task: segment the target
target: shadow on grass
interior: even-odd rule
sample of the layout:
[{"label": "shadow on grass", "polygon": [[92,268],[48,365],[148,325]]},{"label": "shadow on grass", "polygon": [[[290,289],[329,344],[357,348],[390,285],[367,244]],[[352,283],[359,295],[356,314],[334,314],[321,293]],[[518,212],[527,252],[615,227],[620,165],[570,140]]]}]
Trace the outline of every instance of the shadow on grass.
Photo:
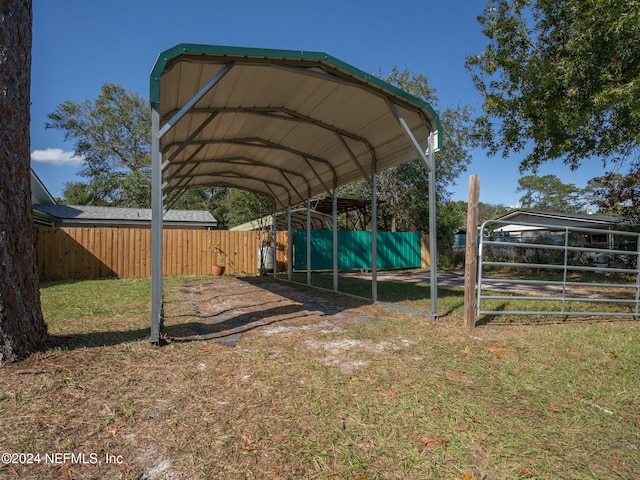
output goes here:
[{"label": "shadow on grass", "polygon": [[[320,291],[303,283],[277,281],[271,277],[235,277],[237,281],[257,288],[248,298],[245,293],[231,289],[222,293],[215,289],[217,281],[206,281],[198,283],[198,287],[208,287],[195,298],[188,298],[190,291],[188,284],[177,287],[178,297],[165,302],[165,321],[161,331],[163,339],[170,342],[186,342],[202,340],[216,340],[222,343],[226,337],[233,346],[243,333],[287,320],[338,315],[348,310],[370,303],[367,299],[371,286],[370,281],[354,278],[341,278],[339,293],[330,291],[332,285],[330,276],[318,276],[312,284],[328,290]],[[63,335],[51,335],[46,342],[49,348],[67,350],[95,347],[110,346],[150,339],[150,328],[124,329],[111,331],[101,330],[96,323],[96,331]],[[378,283],[378,295],[381,302],[392,303],[427,312],[430,307],[430,288],[426,284],[386,280]],[[439,302],[440,316],[448,315],[462,306],[463,290],[440,286],[439,295],[444,301]],[[185,312],[181,306],[190,303],[197,305],[195,312]],[[266,291],[277,295],[271,299],[260,292]],[[178,312],[170,313],[172,305],[178,306]],[[231,304],[222,304],[223,297],[226,302]]]},{"label": "shadow on grass", "polygon": [[[421,281],[383,280],[379,279],[377,289],[379,301],[413,309],[419,311],[430,312],[431,308],[430,300],[431,292],[429,284]],[[439,309],[438,316],[446,316],[463,307],[464,290],[461,288],[439,285],[438,290]],[[339,293],[344,293],[350,295],[355,295],[364,299],[371,299],[371,280],[354,277],[341,276],[339,280]],[[313,274],[311,281],[312,287],[318,287],[330,290],[333,288],[331,275],[325,274]],[[306,274],[294,274],[293,280],[298,285],[306,286]]]},{"label": "shadow on grass", "polygon": [[[604,315],[590,315],[579,313],[570,315],[562,314],[553,314],[531,313],[527,314],[509,313],[495,313],[481,315],[476,322],[476,327],[485,326],[516,326],[539,325],[572,324],[603,323],[610,322],[633,321],[639,320],[631,314],[627,316],[621,315],[610,316]],[[506,312],[514,307],[505,301],[494,307],[493,310],[499,312]]]},{"label": "shadow on grass", "polygon": [[[243,333],[287,320],[334,315],[353,307],[361,305],[366,302],[343,296],[338,297],[330,293],[317,296],[317,291],[303,286],[291,286],[268,277],[246,277],[234,279],[256,287],[255,292],[238,291],[231,288],[225,292],[216,291],[216,281],[205,281],[196,285],[206,288],[197,298],[189,298],[190,289],[187,283],[178,287],[179,296],[164,303],[165,318],[161,329],[162,339],[161,344],[172,342],[186,342],[200,340],[215,340],[233,346]],[[83,348],[101,347],[150,340],[150,327],[138,328],[116,327],[111,331],[100,328],[100,319],[96,319],[95,324],[91,325],[95,330],[87,332],[49,335],[46,346],[50,349],[71,350]],[[195,304],[195,311],[185,312],[183,307],[187,304]],[[271,292],[277,296],[267,297],[262,290]],[[171,312],[173,306],[179,307],[176,313]]]},{"label": "shadow on grass", "polygon": [[639,320],[631,315],[627,316],[565,315],[513,315],[509,316],[494,314],[492,315],[484,315],[479,318],[476,323],[476,327],[485,326],[523,326],[546,325],[571,324],[613,323],[638,321]]},{"label": "shadow on grass", "polygon": [[111,346],[126,343],[131,343],[150,338],[150,328],[139,329],[119,331],[97,331],[65,335],[54,334],[47,337],[46,343],[47,349],[72,350],[85,348]]},{"label": "shadow on grass", "polygon": [[[185,342],[207,340],[222,340],[229,337],[229,342],[235,343],[241,335],[252,330],[272,325],[290,319],[287,315],[295,314],[296,319],[313,316],[313,313],[294,313],[288,305],[265,310],[258,312],[240,313],[239,315],[231,316],[221,321],[207,322],[198,322],[194,321],[188,323],[168,326],[163,329],[163,333],[172,341],[179,342]],[[203,319],[212,317],[204,315]]]}]

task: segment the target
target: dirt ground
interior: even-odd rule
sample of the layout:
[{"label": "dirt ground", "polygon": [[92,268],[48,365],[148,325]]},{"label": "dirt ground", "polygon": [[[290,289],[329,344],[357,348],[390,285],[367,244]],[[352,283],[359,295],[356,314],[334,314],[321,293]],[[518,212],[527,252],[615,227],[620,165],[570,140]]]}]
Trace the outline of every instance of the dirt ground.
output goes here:
[{"label": "dirt ground", "polygon": [[[332,341],[324,341],[320,339],[328,334],[341,333],[346,325],[358,323],[374,323],[382,320],[366,313],[360,307],[368,305],[366,301],[328,292],[319,295],[317,290],[293,285],[263,277],[211,279],[205,278],[188,283],[181,291],[193,317],[192,322],[184,323],[185,306],[182,302],[182,311],[172,308],[171,300],[166,304],[167,340],[171,342],[179,342],[203,340],[214,340],[222,345],[234,347],[246,335],[261,335],[265,336],[303,334],[305,347],[313,351],[322,350],[326,355],[320,361],[325,365],[338,367],[346,374],[350,374],[360,366],[359,362],[351,360],[344,354],[351,349],[369,348],[384,349],[386,345],[358,345],[363,341],[339,339]],[[171,328],[173,321],[180,322],[180,327]]]}]

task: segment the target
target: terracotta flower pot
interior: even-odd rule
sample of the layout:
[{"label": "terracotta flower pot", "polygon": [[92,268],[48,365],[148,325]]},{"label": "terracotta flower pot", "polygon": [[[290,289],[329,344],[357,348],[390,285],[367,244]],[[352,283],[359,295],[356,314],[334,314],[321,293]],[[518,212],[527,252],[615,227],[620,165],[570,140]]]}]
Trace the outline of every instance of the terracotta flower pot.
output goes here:
[{"label": "terracotta flower pot", "polygon": [[214,276],[219,276],[223,275],[225,270],[225,266],[223,265],[213,265],[212,270],[213,277]]}]

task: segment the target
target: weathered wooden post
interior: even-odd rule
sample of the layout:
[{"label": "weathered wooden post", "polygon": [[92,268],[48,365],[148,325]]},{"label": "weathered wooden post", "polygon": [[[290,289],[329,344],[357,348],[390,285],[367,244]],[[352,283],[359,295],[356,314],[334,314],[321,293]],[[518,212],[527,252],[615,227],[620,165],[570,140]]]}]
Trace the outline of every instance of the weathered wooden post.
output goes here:
[{"label": "weathered wooden post", "polygon": [[464,306],[464,314],[466,329],[471,332],[475,327],[476,320],[475,316],[476,304],[477,259],[478,253],[478,215],[479,191],[480,179],[478,174],[472,174],[469,180],[469,196],[466,229],[465,277]]}]

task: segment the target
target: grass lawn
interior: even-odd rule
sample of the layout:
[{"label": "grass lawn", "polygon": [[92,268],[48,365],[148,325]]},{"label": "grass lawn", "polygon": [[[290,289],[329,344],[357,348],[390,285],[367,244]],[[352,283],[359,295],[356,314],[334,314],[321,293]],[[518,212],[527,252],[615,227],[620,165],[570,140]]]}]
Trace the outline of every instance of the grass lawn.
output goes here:
[{"label": "grass lawn", "polygon": [[[340,315],[302,318],[246,331],[234,348],[213,341],[172,342],[160,348],[149,345],[149,281],[129,279],[50,283],[41,287],[43,308],[50,334],[49,349],[19,364],[0,368],[0,451],[26,455],[1,458],[0,478],[39,479],[391,479],[640,479],[640,322],[601,320],[525,324],[516,318],[485,321],[470,334],[463,331],[463,289],[440,288],[439,307],[442,317],[436,321],[339,296],[286,284],[308,296],[323,296],[350,318],[367,318],[379,321],[345,322]],[[182,277],[165,279],[166,329],[171,334],[198,320],[192,292],[204,279]],[[426,310],[430,300],[425,285],[379,285],[380,299]],[[210,277],[196,293],[203,298],[238,280]]]}]

